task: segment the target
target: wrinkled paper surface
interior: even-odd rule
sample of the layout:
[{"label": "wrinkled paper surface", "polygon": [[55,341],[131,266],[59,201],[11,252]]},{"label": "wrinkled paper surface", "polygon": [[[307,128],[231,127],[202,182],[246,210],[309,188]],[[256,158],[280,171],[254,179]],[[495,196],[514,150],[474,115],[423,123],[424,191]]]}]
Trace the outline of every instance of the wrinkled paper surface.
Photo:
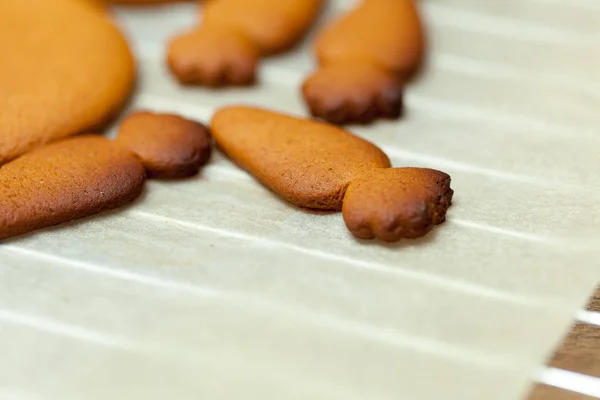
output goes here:
[{"label": "wrinkled paper surface", "polygon": [[[455,197],[446,222],[424,239],[391,245],[353,240],[339,214],[317,215],[304,212],[279,200],[218,153],[199,177],[179,182],[149,182],[142,198],[130,207],[0,243],[0,398],[78,400],[157,399],[302,399],[517,400],[524,395],[600,276],[600,166],[598,152],[600,141],[600,60],[598,56],[600,9],[593,1],[545,2],[518,0],[428,1],[422,1],[433,51],[427,74],[407,92],[407,116],[403,120],[350,129],[383,147],[395,165],[427,166],[451,173]],[[128,32],[139,58],[140,90],[133,107],[175,112],[207,123],[214,108],[233,103],[253,104],[306,116],[298,86],[312,67],[309,41],[292,53],[265,61],[261,70],[261,84],[254,89],[181,89],[164,69],[163,55],[166,38],[192,24],[197,17],[192,4],[117,9],[117,17]],[[341,0],[327,14],[339,12]]]}]

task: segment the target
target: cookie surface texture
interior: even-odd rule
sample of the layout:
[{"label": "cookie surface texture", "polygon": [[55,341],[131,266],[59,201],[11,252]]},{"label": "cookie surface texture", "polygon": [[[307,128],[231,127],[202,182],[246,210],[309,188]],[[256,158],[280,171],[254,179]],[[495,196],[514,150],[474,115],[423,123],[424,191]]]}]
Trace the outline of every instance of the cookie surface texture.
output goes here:
[{"label": "cookie surface texture", "polygon": [[253,175],[266,186],[288,201],[299,206],[313,209],[340,210],[345,190],[353,179],[374,168],[390,167],[389,158],[378,148],[369,142],[335,126],[314,121],[306,120],[251,107],[227,107],[216,112],[211,123],[211,130],[218,147],[235,162]]},{"label": "cookie surface texture", "polygon": [[318,34],[314,43],[314,52],[320,67],[303,83],[302,92],[312,115],[336,124],[353,123],[369,123],[378,118],[395,119],[402,114],[402,93],[405,85],[421,66],[425,51],[425,35],[415,0],[363,0],[358,7],[325,26]]},{"label": "cookie surface texture", "polygon": [[200,167],[208,161],[211,153],[211,141],[208,129],[200,123],[170,114],[161,114],[144,111],[139,111],[129,115],[121,124],[116,141],[137,154],[148,173],[148,177],[165,179],[189,177],[198,173]]},{"label": "cookie surface texture", "polygon": [[93,2],[84,0],[1,0],[0,5],[0,41],[5,55],[0,58],[0,165],[28,151],[54,140],[93,129],[113,115],[127,98],[134,82],[134,63],[125,39],[109,19],[109,15]]},{"label": "cookie surface texture", "polygon": [[425,235],[436,225],[444,222],[446,213],[451,204],[453,191],[450,187],[450,176],[443,172],[424,168],[388,168],[375,170],[355,180],[349,185],[344,198],[342,213],[346,226],[356,238],[369,239],[378,238],[387,242],[394,242],[403,238],[417,238]]},{"label": "cookie surface texture", "polygon": [[145,178],[145,171],[135,155],[123,147],[101,136],[84,135],[50,144],[26,154],[0,167],[0,240],[94,214],[104,210],[118,207],[135,199],[141,192]]}]

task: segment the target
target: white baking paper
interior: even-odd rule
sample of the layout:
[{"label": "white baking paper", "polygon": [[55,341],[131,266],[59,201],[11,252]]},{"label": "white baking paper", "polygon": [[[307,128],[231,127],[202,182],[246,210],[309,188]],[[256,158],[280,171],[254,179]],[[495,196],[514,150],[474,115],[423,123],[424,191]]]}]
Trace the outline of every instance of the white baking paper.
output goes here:
[{"label": "white baking paper", "polygon": [[[600,39],[600,6],[591,1],[475,0],[420,1],[428,24],[432,50],[430,70],[406,92],[407,114],[404,120],[351,129],[386,149],[394,164],[432,167],[451,173],[455,197],[447,222],[423,239],[390,245],[353,240],[338,214],[316,216],[282,202],[217,153],[199,177],[179,182],[150,182],[142,198],[130,207],[7,241],[0,245],[0,399],[72,400],[139,399],[307,400],[311,399],[518,400],[526,392],[600,277]],[[132,107],[174,112],[207,122],[215,108],[232,103],[248,103],[306,116],[298,86],[312,67],[309,41],[292,53],[265,61],[261,70],[261,84],[254,89],[181,89],[164,69],[164,44],[169,36],[192,25],[197,17],[193,4],[117,9],[117,18],[126,29],[139,58],[140,89]],[[350,6],[341,1],[333,3],[328,16]]]}]

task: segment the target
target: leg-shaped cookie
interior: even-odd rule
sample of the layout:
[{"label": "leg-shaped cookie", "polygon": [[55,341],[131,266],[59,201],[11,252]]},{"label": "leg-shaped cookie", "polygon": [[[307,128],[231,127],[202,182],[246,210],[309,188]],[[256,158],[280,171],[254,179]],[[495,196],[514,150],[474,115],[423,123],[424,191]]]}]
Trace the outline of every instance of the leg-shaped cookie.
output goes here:
[{"label": "leg-shaped cookie", "polygon": [[302,207],[329,210],[343,210],[344,219],[351,232],[358,238],[379,238],[385,241],[395,241],[401,238],[412,238],[424,235],[434,226],[444,221],[446,210],[450,205],[453,192],[450,188],[450,177],[443,172],[418,168],[390,168],[390,161],[383,152],[371,143],[335,126],[314,121],[300,119],[259,109],[246,107],[228,107],[220,110],[215,114],[211,123],[212,134],[219,148],[235,162],[253,175],[263,184],[289,202]]},{"label": "leg-shaped cookie", "polygon": [[104,210],[118,207],[133,200],[141,193],[145,177],[144,168],[132,152],[105,138],[91,135],[72,138],[51,144],[31,152],[4,165],[0,170],[0,240],[71,220],[85,217]]},{"label": "leg-shaped cookie", "polygon": [[3,55],[0,59],[0,165],[20,155],[45,143],[90,129],[104,122],[126,99],[134,82],[134,63],[125,40],[108,18],[105,12],[92,1],[72,0],[0,0],[0,44],[3,49]]},{"label": "leg-shaped cookie", "polygon": [[319,34],[313,47],[320,67],[304,83],[302,89],[304,97],[313,116],[338,124],[351,123],[367,123],[379,118],[398,118],[402,111],[402,97],[404,85],[421,64],[424,51],[424,33],[415,0],[363,0],[359,6],[324,28]]},{"label": "leg-shaped cookie", "polygon": [[301,40],[316,19],[324,0],[207,0],[202,3],[203,11],[203,19],[200,26],[173,39],[168,46],[167,62],[170,69],[177,79],[184,84],[194,84],[210,86],[239,85],[252,84],[255,80],[257,61],[262,57],[286,51]]},{"label": "leg-shaped cookie", "polygon": [[0,168],[0,240],[94,214],[104,210],[118,207],[133,200],[140,194],[145,178],[181,178],[193,175],[206,163],[211,152],[211,144],[208,130],[201,124],[175,115],[137,112],[125,119],[115,142],[99,136],[87,135],[55,142],[21,156]]},{"label": "leg-shaped cookie", "polygon": [[211,131],[218,147],[234,161],[253,175],[266,186],[288,201],[302,207],[329,210],[341,210],[343,197],[347,187],[353,179],[363,174],[366,169],[390,167],[389,158],[376,146],[338,127],[314,121],[304,120],[260,109],[247,107],[227,107],[216,112],[211,123]]}]

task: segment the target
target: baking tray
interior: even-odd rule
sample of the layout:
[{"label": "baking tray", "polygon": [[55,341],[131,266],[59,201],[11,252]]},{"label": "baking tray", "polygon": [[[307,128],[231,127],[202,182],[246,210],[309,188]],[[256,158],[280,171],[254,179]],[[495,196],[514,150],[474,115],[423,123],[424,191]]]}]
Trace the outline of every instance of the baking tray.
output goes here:
[{"label": "baking tray", "polygon": [[[403,120],[349,129],[383,147],[395,165],[434,167],[450,173],[456,194],[447,222],[423,239],[390,245],[353,240],[338,214],[318,215],[304,212],[279,200],[218,153],[198,177],[180,182],[149,182],[142,198],[130,207],[8,241],[0,245],[0,399],[393,399],[504,400],[521,398],[539,375],[546,360],[597,283],[600,272],[599,135],[600,60],[597,56],[600,10],[593,2],[492,1],[422,1],[433,54],[426,75],[406,92],[407,115]],[[215,108],[232,103],[253,104],[298,115],[306,115],[298,87],[313,65],[308,42],[291,53],[264,62],[260,85],[251,89],[210,90],[178,87],[163,66],[165,39],[194,23],[197,16],[193,4],[115,9],[138,57],[141,83],[132,107],[170,111],[207,122]],[[328,17],[351,5],[333,0]]]}]

